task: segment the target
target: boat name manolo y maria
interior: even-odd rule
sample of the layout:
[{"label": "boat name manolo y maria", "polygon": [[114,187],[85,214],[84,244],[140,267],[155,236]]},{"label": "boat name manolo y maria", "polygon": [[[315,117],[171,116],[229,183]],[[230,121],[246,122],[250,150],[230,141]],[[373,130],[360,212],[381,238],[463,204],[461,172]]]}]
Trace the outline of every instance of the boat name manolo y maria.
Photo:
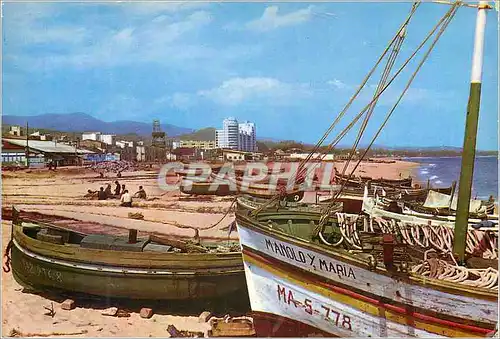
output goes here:
[{"label": "boat name manolo y maria", "polygon": [[286,244],[267,238],[265,240],[266,248],[274,253],[286,258],[309,266],[316,270],[317,270],[319,266],[319,270],[337,274],[340,278],[344,277],[349,278],[356,279],[356,277],[353,268],[347,265],[339,263],[335,263],[326,259],[322,259],[312,252],[308,251],[305,252],[298,248],[292,245]]}]

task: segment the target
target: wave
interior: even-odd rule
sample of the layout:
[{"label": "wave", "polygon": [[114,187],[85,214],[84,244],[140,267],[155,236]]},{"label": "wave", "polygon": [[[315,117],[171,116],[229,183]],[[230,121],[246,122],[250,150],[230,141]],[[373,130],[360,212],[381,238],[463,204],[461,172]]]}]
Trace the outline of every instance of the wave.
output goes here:
[{"label": "wave", "polygon": [[438,180],[434,182],[437,184],[442,184],[442,181]]},{"label": "wave", "polygon": [[427,174],[430,173],[426,170],[421,170],[420,173],[423,174]]},{"label": "wave", "polygon": [[432,163],[427,166],[431,167],[435,167],[437,165],[433,163]]},{"label": "wave", "polygon": [[433,180],[439,178],[437,175],[434,175],[429,178],[431,180]]}]

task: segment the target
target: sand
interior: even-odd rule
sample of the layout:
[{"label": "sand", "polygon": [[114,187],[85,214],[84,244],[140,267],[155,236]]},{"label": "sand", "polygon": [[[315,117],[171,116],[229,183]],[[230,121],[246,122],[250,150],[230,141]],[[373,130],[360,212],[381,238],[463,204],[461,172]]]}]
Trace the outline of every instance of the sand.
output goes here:
[{"label": "sand", "polygon": [[[123,172],[121,178],[97,178],[96,173],[78,168],[58,168],[56,172],[45,170],[6,172],[2,174],[2,206],[7,207],[15,205],[22,210],[38,212],[72,218],[88,222],[98,222],[126,229],[137,229],[141,232],[153,232],[182,237],[194,237],[193,227],[200,229],[200,237],[227,239],[226,227],[234,221],[234,213],[228,210],[233,202],[233,197],[209,197],[203,200],[187,200],[185,196],[177,191],[165,192],[158,187],[157,172],[151,171]],[[3,316],[2,331],[4,337],[14,330],[20,332],[23,337],[33,333],[38,336],[53,335],[57,332],[64,336],[132,337],[168,337],[167,326],[171,323],[180,330],[186,330],[207,332],[209,324],[198,322],[198,315],[205,310],[205,305],[196,305],[196,310],[178,312],[179,304],[173,309],[162,303],[163,310],[149,319],[142,319],[139,315],[139,306],[123,306],[130,309],[130,318],[107,317],[101,314],[101,309],[116,305],[79,301],[77,309],[69,311],[62,310],[60,306],[61,298],[24,293],[20,285],[16,283],[11,274],[2,272],[2,312]],[[125,184],[130,192],[135,192],[140,184],[144,186],[149,198],[157,198],[152,201],[141,201],[135,200],[133,208],[119,207],[118,200],[97,201],[84,199],[83,195],[90,189],[96,190],[110,182],[113,188],[115,179]],[[355,175],[360,175],[395,179],[409,176],[419,165],[415,163],[399,161],[390,164],[362,162]],[[4,249],[10,235],[10,224],[2,221],[2,241]],[[144,216],[144,221],[128,219],[128,212],[141,212]],[[44,306],[50,307],[52,302],[56,313],[53,317],[45,315]],[[219,312],[222,317],[226,311],[223,307]],[[233,233],[230,238],[237,239],[237,234]],[[334,164],[341,171],[342,164]],[[241,305],[236,313],[243,313]],[[246,299],[244,309],[249,306]]]}]

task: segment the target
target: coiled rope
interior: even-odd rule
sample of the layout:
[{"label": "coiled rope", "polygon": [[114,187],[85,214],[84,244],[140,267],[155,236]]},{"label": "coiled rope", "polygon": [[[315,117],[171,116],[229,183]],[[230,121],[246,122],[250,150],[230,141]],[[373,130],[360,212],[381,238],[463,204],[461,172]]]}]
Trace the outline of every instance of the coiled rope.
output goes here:
[{"label": "coiled rope", "polygon": [[463,266],[459,266],[455,261],[450,251],[449,253],[455,264],[453,265],[444,260],[437,258],[427,258],[427,255],[431,252],[436,250],[432,249],[425,252],[423,262],[417,265],[412,268],[412,273],[422,275],[420,276],[471,286],[489,289],[498,289],[498,271],[490,267],[486,269],[470,269]]},{"label": "coiled rope", "polygon": [[[373,233],[378,232],[374,227],[375,223],[382,234],[389,234],[400,235],[403,243],[410,246],[417,246],[421,248],[434,250],[442,254],[451,253],[453,249],[454,229],[442,225],[438,226],[418,224],[414,224],[406,222],[397,222],[394,220],[387,220],[380,217],[370,218],[342,213],[336,212],[338,230],[341,238],[336,242],[332,243],[327,240],[328,237],[323,234],[324,228],[316,228],[317,235],[324,244],[329,246],[338,247],[343,244],[352,249],[362,249],[362,245],[358,227],[358,221],[362,218],[368,230]],[[470,229],[467,233],[467,240],[466,253],[470,255],[477,256],[487,259],[498,259],[498,234],[495,232]]]}]

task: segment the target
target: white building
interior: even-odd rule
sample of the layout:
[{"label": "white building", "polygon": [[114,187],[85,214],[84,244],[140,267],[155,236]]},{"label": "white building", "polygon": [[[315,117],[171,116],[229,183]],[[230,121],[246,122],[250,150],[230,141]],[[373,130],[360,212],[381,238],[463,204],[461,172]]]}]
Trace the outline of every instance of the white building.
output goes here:
[{"label": "white building", "polygon": [[115,145],[115,141],[116,137],[115,135],[107,134],[101,134],[99,140],[100,141],[106,144],[111,145]]},{"label": "white building", "polygon": [[131,147],[131,149],[134,145],[133,141],[126,141],[122,140],[120,141],[116,141],[116,146],[122,148],[122,149],[126,147]]},{"label": "white building", "polygon": [[82,134],[82,140],[91,140],[100,141],[106,144],[111,145],[115,145],[115,140],[116,136],[115,135],[107,134],[101,134],[101,132],[87,132]]},{"label": "white building", "polygon": [[223,120],[223,129],[219,130],[216,130],[215,134],[216,148],[220,148],[254,152],[256,150],[256,140],[255,123],[246,122],[241,124],[234,118],[228,118]]},{"label": "white building", "polygon": [[250,152],[254,152],[257,151],[256,140],[256,133],[255,124],[248,121],[239,124],[239,150]]},{"label": "white building", "polygon": [[136,152],[136,160],[140,162],[142,162],[146,161],[146,147],[144,146],[144,142],[140,141],[138,143],[137,141]]},{"label": "white building", "polygon": [[17,136],[21,136],[22,134],[21,127],[17,125],[13,125],[15,126],[10,126],[9,130],[9,134],[12,135]]},{"label": "white building", "polygon": [[216,148],[222,148],[238,150],[239,146],[239,130],[238,121],[234,118],[228,118],[223,120],[223,130],[216,130]]},{"label": "white building", "polygon": [[101,133],[99,132],[87,132],[82,134],[82,140],[91,140],[100,141],[100,137]]}]

